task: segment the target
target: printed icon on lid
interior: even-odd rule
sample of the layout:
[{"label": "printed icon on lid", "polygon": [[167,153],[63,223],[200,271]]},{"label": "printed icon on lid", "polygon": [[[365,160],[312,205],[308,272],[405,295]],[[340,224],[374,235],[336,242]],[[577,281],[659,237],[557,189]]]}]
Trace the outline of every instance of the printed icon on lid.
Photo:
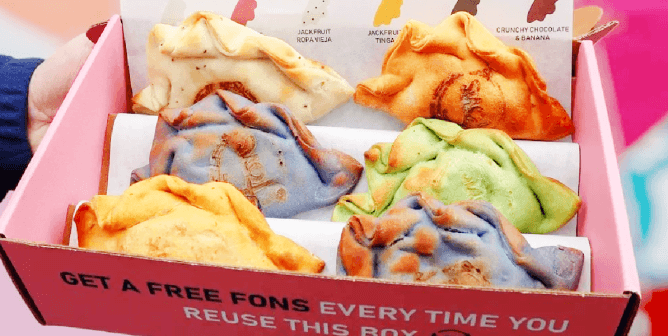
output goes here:
[{"label": "printed icon on lid", "polygon": [[458,0],[454,7],[453,6],[452,14],[453,14],[460,11],[464,11],[474,16],[477,14],[477,7],[480,3],[480,0]]},{"label": "printed icon on lid", "polygon": [[556,2],[559,0],[534,0],[528,13],[527,20],[528,23],[531,23],[535,21],[542,21],[550,14],[554,14],[556,10]]},{"label": "printed icon on lid", "polygon": [[306,8],[303,14],[302,23],[306,25],[311,24],[316,24],[321,18],[325,17],[327,12],[326,9],[329,4],[329,0],[309,0]]},{"label": "printed icon on lid", "polygon": [[246,25],[248,21],[251,21],[255,19],[255,10],[257,7],[257,2],[254,0],[239,0],[236,5],[230,18],[234,21],[242,25]]}]

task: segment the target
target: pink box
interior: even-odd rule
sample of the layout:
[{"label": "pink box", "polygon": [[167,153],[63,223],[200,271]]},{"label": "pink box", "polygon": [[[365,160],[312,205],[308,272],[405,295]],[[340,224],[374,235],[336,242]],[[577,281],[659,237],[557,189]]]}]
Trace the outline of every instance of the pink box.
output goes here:
[{"label": "pink box", "polygon": [[107,115],[127,111],[127,69],[120,18],[114,15],[91,54],[0,219],[0,255],[19,292],[40,324],[66,326],[132,334],[161,335],[251,334],[274,335],[485,335],[516,334],[625,335],[638,309],[640,289],[612,136],[594,49],[591,43],[583,43],[578,56],[574,98],[575,141],[581,145],[581,170],[580,191],[584,204],[578,215],[578,235],[589,237],[592,250],[592,293],[471,288],[458,286],[411,284],[275,272],[137,257],[119,254],[88,251],[61,245],[68,205],[89,199],[98,192]]}]

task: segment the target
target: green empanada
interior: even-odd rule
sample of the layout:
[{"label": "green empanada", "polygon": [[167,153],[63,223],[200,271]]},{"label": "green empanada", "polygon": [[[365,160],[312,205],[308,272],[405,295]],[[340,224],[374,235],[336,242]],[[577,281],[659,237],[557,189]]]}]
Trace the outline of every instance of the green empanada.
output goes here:
[{"label": "green empanada", "polygon": [[491,203],[523,233],[546,233],[556,230],[568,222],[580,208],[581,200],[577,194],[557,180],[543,176],[522,149],[503,131],[488,129],[464,129],[453,123],[441,120],[417,118],[391,143],[378,143],[365,152],[366,173],[369,189],[368,193],[347,195],[340,198],[334,210],[332,221],[347,221],[350,216],[356,214],[369,214],[377,217],[401,199],[416,191],[426,192],[446,204],[464,200],[483,200]]}]

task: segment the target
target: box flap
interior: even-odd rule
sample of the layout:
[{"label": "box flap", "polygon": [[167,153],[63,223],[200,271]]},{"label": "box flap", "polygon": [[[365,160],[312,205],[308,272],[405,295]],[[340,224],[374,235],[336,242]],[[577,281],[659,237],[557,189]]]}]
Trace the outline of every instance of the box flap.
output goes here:
[{"label": "box flap", "polygon": [[[592,265],[594,274],[592,287],[595,292],[619,293],[625,291],[640,293],[640,284],[634,254],[618,165],[598,67],[592,41],[584,41],[581,46],[577,69],[578,81],[576,87],[574,101],[579,110],[588,113],[576,113],[573,118],[576,128],[574,139],[580,144],[581,154],[580,194],[583,200],[583,206],[578,215],[578,236],[585,236],[591,239],[592,252],[594,256],[605,256],[605,258],[594,258]],[[605,227],[613,223],[614,227]]]},{"label": "box flap", "polygon": [[340,335],[387,330],[388,335],[429,335],[440,330],[450,328],[477,335],[497,335],[525,331],[563,332],[580,335],[615,334],[627,309],[632,293],[606,294],[535,290],[519,290],[401,283],[370,279],[333,277],[217,266],[90,251],[67,247],[8,240],[1,240],[2,244],[27,290],[39,304],[39,310],[50,325],[60,325],[133,334],[221,334],[253,334],[282,335],[328,329],[331,335],[336,328],[341,330]]},{"label": "box flap", "polygon": [[623,294],[630,295],[629,301],[623,315],[622,320],[615,334],[621,336],[628,335],[631,328],[634,320],[639,308],[641,300],[639,293],[638,293],[628,291]]},{"label": "box flap", "polygon": [[[97,193],[104,139],[103,132],[109,113],[126,111],[127,102],[125,57],[124,53],[122,28],[119,16],[114,16],[109,21],[106,28],[84,64],[65,99],[32,159],[0,218],[0,231],[8,237],[58,244],[62,241],[63,226],[46,226],[45,223],[61,222],[66,215],[67,205],[89,198]],[[39,204],[39,211],[35,211],[34,204]],[[113,94],[101,94],[101,92],[113,92]]]}]

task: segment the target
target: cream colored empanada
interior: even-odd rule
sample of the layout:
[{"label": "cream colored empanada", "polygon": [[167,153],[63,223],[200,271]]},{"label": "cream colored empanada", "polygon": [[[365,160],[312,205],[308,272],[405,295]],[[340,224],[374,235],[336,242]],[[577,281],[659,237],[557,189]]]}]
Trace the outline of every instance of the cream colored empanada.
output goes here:
[{"label": "cream colored empanada", "polygon": [[285,104],[300,121],[307,123],[318,119],[349,99],[355,91],[348,82],[327,66],[306,58],[284,41],[264,35],[224,17],[208,12],[195,12],[178,27],[158,23],[150,32],[147,45],[148,73],[150,85],[133,97],[133,110],[138,113],[157,114],[164,108],[188,107],[218,89],[228,90],[242,95],[254,102],[268,102]]}]

